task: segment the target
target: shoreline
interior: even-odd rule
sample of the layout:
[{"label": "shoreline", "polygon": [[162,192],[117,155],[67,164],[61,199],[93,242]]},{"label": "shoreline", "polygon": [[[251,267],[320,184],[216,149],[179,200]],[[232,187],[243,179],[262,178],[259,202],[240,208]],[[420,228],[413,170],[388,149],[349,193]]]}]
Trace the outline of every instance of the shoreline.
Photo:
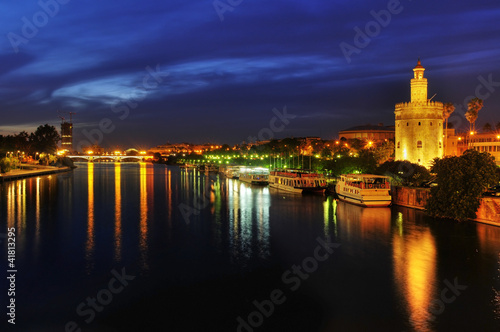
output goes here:
[{"label": "shoreline", "polygon": [[20,169],[12,170],[6,173],[0,173],[0,182],[11,181],[31,177],[62,173],[71,171],[73,168],[69,167],[65,167],[47,166],[35,165],[35,169],[25,170]]}]

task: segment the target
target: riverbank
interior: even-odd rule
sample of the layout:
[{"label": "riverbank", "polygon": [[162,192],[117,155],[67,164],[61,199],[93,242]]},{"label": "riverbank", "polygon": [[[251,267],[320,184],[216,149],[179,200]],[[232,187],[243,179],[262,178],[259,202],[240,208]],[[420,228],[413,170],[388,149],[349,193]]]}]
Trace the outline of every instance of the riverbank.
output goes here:
[{"label": "riverbank", "polygon": [[[413,188],[398,186],[394,186],[392,189],[392,203],[395,205],[407,207],[415,209],[424,210],[427,201],[430,196],[430,189],[426,188]],[[476,214],[476,218],[471,220],[478,222],[484,223],[500,227],[500,198],[492,197],[481,197],[481,204]]]},{"label": "riverbank", "polygon": [[22,169],[17,169],[4,173],[0,173],[0,182],[9,181],[25,178],[39,176],[54,174],[67,172],[72,170],[74,168],[68,167],[42,166],[43,165],[21,165]]}]

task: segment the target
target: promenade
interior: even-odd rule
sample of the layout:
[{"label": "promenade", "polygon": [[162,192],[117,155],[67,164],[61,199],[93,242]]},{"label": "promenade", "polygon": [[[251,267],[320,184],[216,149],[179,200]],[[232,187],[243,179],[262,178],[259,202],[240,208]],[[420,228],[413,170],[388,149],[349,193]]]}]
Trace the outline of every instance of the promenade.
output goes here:
[{"label": "promenade", "polygon": [[52,166],[34,165],[30,165],[22,164],[20,169],[15,169],[5,173],[0,173],[0,182],[9,181],[30,177],[46,175],[67,172],[72,170],[72,167],[58,167]]}]

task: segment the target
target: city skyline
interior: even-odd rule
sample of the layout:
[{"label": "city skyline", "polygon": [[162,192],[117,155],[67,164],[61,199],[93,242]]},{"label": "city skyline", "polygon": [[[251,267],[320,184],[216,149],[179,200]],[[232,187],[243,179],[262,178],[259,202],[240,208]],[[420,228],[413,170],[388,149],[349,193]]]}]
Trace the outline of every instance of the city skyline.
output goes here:
[{"label": "city skyline", "polygon": [[[313,136],[331,140],[341,130],[357,125],[372,123],[394,124],[394,104],[409,100],[412,69],[420,56],[429,80],[429,97],[458,105],[450,120],[465,130],[469,126],[464,117],[466,99],[476,96],[484,100],[484,107],[479,114],[478,125],[498,122],[497,109],[500,104],[499,39],[496,22],[500,9],[496,2],[457,3],[443,0],[430,6],[414,1],[364,1],[356,4],[313,1],[283,1],[270,3],[261,1],[210,1],[201,3],[181,1],[137,3],[133,1],[89,4],[63,0],[44,0],[30,3],[1,5],[4,13],[9,13],[2,26],[0,78],[0,105],[3,111],[0,134],[16,134],[23,130],[32,131],[42,122],[60,128],[59,112],[73,112],[75,149],[81,142],[98,143],[106,148],[116,145],[153,147],[168,142],[219,143],[238,144],[252,136],[258,139]],[[291,116],[283,122],[271,121],[285,110]]]}]

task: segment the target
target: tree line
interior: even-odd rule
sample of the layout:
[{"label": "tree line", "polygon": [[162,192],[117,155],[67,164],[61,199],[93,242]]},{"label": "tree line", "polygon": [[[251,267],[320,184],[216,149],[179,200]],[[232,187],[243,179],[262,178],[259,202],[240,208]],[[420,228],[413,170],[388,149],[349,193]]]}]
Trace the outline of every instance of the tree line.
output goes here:
[{"label": "tree line", "polygon": [[33,132],[29,134],[25,131],[23,131],[18,134],[4,136],[0,134],[0,156],[6,156],[10,151],[15,155],[18,151],[23,152],[27,155],[35,155],[36,153],[55,154],[57,150],[57,144],[61,139],[61,138],[55,127],[45,124],[46,125],[41,125]]}]

